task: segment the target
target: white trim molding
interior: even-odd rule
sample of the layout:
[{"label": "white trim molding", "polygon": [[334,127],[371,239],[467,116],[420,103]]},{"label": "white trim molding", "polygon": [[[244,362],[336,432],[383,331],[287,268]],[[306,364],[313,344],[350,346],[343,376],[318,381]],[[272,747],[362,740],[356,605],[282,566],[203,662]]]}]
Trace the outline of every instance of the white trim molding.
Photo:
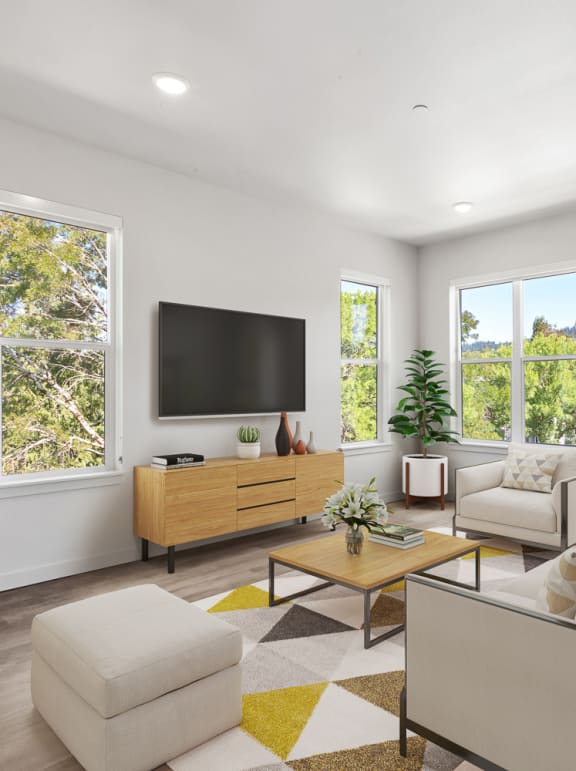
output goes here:
[{"label": "white trim molding", "polygon": [[33,495],[43,495],[73,490],[121,484],[125,474],[121,471],[108,471],[104,470],[91,473],[80,473],[72,475],[65,475],[31,479],[4,481],[0,486],[0,499],[14,498]]}]

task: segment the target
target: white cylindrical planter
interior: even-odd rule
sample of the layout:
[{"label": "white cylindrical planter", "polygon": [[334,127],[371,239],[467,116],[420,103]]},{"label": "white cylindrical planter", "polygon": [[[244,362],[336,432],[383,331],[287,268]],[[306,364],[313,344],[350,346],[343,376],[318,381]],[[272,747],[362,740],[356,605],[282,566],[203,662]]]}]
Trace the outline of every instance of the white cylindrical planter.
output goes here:
[{"label": "white cylindrical planter", "polygon": [[444,507],[444,498],[448,489],[448,456],[430,455],[424,457],[418,453],[413,455],[404,455],[402,459],[402,490],[406,496],[406,504],[409,509],[410,497],[424,497],[439,498],[443,510]]},{"label": "white cylindrical planter", "polygon": [[241,459],[256,459],[260,457],[261,450],[261,446],[260,442],[249,443],[245,443],[237,442],[237,457]]}]

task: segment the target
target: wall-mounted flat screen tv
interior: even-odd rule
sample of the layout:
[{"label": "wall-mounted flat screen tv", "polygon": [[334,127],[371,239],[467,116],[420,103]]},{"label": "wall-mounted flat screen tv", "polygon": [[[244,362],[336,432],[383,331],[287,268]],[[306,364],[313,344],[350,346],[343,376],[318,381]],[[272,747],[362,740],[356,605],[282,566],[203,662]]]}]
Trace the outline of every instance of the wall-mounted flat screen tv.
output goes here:
[{"label": "wall-mounted flat screen tv", "polygon": [[159,418],[249,415],[282,411],[301,412],[305,410],[305,320],[293,318],[164,302],[159,302]]}]

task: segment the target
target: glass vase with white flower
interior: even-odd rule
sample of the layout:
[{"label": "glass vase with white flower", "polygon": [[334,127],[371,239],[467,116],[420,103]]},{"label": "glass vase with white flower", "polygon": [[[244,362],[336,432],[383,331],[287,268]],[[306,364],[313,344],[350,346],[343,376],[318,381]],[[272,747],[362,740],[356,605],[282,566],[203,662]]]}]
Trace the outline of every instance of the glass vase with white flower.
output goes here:
[{"label": "glass vase with white flower", "polygon": [[323,524],[332,531],[341,523],[347,525],[346,539],[347,551],[353,555],[360,555],[363,541],[362,527],[364,527],[370,532],[387,521],[389,511],[385,502],[380,497],[375,485],[375,478],[372,478],[368,484],[344,484],[340,490],[328,498],[324,506],[322,520]]}]

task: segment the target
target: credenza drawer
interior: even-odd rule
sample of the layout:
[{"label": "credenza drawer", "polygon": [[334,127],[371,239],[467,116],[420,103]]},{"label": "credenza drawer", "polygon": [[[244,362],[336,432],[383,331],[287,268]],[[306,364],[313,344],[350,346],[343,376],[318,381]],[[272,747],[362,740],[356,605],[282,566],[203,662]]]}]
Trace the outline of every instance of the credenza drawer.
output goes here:
[{"label": "credenza drawer", "polygon": [[236,467],[215,468],[203,467],[192,468],[176,469],[164,472],[166,494],[170,495],[176,493],[215,489],[230,488],[236,488]]},{"label": "credenza drawer", "polygon": [[239,487],[243,486],[291,479],[295,478],[295,457],[281,457],[279,458],[254,461],[245,465],[238,465],[237,470],[237,483]]},{"label": "credenza drawer", "polygon": [[252,507],[265,505],[283,501],[294,500],[296,487],[295,480],[287,480],[285,481],[268,483],[238,488],[237,493],[237,506],[239,510]]},{"label": "credenza drawer", "polygon": [[284,502],[238,511],[238,517],[237,522],[239,530],[243,530],[274,523],[285,521],[296,517],[295,510],[295,501],[286,501]]}]

